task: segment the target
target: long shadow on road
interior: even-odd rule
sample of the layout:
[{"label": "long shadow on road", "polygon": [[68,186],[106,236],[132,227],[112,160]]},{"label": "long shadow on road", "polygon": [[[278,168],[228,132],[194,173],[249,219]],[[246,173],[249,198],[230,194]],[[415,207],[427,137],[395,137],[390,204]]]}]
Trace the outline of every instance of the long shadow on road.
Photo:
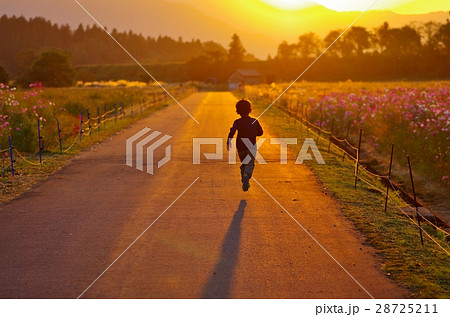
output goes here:
[{"label": "long shadow on road", "polygon": [[234,215],[222,246],[222,251],[219,259],[214,269],[214,271],[203,291],[202,298],[229,298],[231,291],[234,271],[237,263],[241,236],[241,224],[244,214],[244,210],[246,206],[246,200],[241,200],[238,209]]}]

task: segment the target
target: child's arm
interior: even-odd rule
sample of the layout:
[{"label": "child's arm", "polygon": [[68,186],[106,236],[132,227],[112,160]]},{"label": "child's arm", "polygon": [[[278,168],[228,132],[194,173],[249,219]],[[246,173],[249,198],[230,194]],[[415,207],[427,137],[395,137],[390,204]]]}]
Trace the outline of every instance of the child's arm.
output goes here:
[{"label": "child's arm", "polygon": [[228,135],[227,142],[227,150],[229,151],[231,147],[231,145],[230,140],[233,139],[234,136],[237,130],[237,119],[233,124],[233,125],[230,129],[230,131]]},{"label": "child's arm", "polygon": [[262,136],[263,134],[263,130],[259,122],[260,121],[257,121],[255,122],[256,126],[256,132],[257,132],[256,136]]}]

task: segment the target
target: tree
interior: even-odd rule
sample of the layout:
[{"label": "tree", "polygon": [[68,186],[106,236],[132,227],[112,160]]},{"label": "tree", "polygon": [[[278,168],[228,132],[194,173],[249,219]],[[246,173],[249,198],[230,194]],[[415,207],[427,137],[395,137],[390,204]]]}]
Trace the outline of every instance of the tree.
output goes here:
[{"label": "tree", "polygon": [[42,82],[46,86],[62,87],[74,85],[75,74],[70,61],[68,55],[56,50],[49,50],[41,53],[37,59],[32,63],[30,74],[32,80]]},{"label": "tree", "polygon": [[208,56],[199,56],[192,59],[186,63],[187,74],[188,74],[190,80],[203,81],[208,77],[212,76],[211,73],[213,63],[212,59]]},{"label": "tree", "polygon": [[[341,51],[341,44],[340,39],[335,42],[334,41],[340,36],[341,32],[342,31],[337,30],[333,30],[328,33],[328,34],[324,39],[324,43],[326,47],[329,47],[328,51],[327,49],[327,54],[333,56],[342,56]],[[333,46],[331,44],[334,42]]]},{"label": "tree", "polygon": [[351,48],[351,52],[350,54],[359,56],[363,55],[364,50],[370,47],[370,40],[371,36],[369,32],[363,27],[358,27],[354,26],[345,34],[344,38],[344,42]]},{"label": "tree", "polygon": [[296,56],[296,51],[295,53],[296,47],[297,46],[293,44],[289,44],[285,41],[283,41],[278,47],[277,58],[284,61],[289,61],[295,58]]},{"label": "tree", "polygon": [[31,49],[25,49],[17,54],[15,58],[16,66],[15,71],[17,78],[17,82],[20,84],[25,84],[29,83],[30,79],[30,75],[29,73],[32,65],[34,61],[37,57],[35,52]]},{"label": "tree", "polygon": [[230,65],[230,66],[235,68],[240,66],[242,64],[245,54],[246,51],[242,44],[240,39],[238,35],[237,34],[233,34],[232,39],[229,45],[228,57],[228,61]]},{"label": "tree", "polygon": [[244,60],[246,62],[255,62],[260,60],[253,54],[249,53],[248,53],[246,55],[245,53]]},{"label": "tree", "polygon": [[419,55],[422,48],[421,37],[419,33],[416,29],[411,26],[405,26],[400,29],[400,33],[397,39],[400,43],[401,50],[401,54],[406,55]]},{"label": "tree", "polygon": [[297,44],[297,49],[301,57],[305,58],[312,57],[316,57],[319,53],[320,55],[320,48],[321,44],[320,40],[316,34],[312,32],[311,32],[303,34],[299,38],[299,40]]},{"label": "tree", "polygon": [[83,24],[80,23],[77,29],[74,31],[73,36],[73,40],[76,41],[81,41],[83,40],[85,36],[85,32]]},{"label": "tree", "polygon": [[6,84],[6,86],[9,82],[9,75],[7,71],[0,65],[0,83]]},{"label": "tree", "polygon": [[450,56],[450,20],[448,19],[447,18],[447,23],[440,26],[436,36],[439,43],[444,47],[444,51],[447,56]]},{"label": "tree", "polygon": [[419,54],[422,46],[421,43],[421,36],[417,30],[410,26],[405,26],[401,28],[397,28],[391,29],[386,21],[377,31],[379,45],[381,46],[383,52],[389,55],[395,56],[406,55],[415,55]]},{"label": "tree", "polygon": [[388,22],[384,22],[376,31],[377,37],[378,46],[379,46],[381,52],[386,52],[392,41],[390,30]]},{"label": "tree", "polygon": [[227,54],[227,52],[225,48],[221,45],[212,41],[207,41],[202,44],[204,52],[214,61],[217,62],[226,60]]},{"label": "tree", "polygon": [[[87,64],[105,64],[124,63],[129,61],[129,56],[99,27],[95,25],[80,25],[74,29],[66,24],[60,26],[42,18],[9,17],[0,13],[0,61],[11,73],[11,77],[18,79],[25,78],[24,74],[30,70],[31,63],[23,70],[23,66],[27,64],[28,56],[22,55],[19,59],[15,58],[25,50],[39,52],[51,48],[58,49],[64,52],[70,52],[71,60],[74,65]],[[148,63],[181,62],[186,62],[195,57],[218,51],[225,53],[223,57],[215,53],[220,59],[227,60],[228,50],[215,42],[203,43],[198,40],[185,41],[181,38],[175,39],[163,36],[159,38],[145,37],[132,31],[120,32],[115,28],[111,33],[133,56]],[[25,57],[25,63],[21,62],[22,57]],[[35,61],[35,57],[30,61]],[[31,80],[27,78],[25,82]]]},{"label": "tree", "polygon": [[417,29],[420,31],[421,37],[423,40],[423,52],[426,54],[433,54],[439,52],[439,45],[438,34],[441,24],[433,21],[428,21],[430,22],[420,24]]}]

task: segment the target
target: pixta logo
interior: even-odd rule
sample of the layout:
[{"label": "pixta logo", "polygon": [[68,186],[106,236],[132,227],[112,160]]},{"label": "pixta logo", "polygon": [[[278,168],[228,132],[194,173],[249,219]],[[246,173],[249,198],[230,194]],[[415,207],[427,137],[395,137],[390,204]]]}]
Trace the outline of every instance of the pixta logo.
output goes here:
[{"label": "pixta logo", "polygon": [[[224,155],[223,148],[224,143],[222,138],[193,138],[193,164],[196,165],[201,164],[201,145],[215,145],[215,153],[203,153],[203,156],[208,160],[222,160]],[[326,163],[325,162],[315,142],[312,138],[306,138],[303,143],[299,153],[295,161],[295,164],[302,164],[307,160],[313,160],[312,155],[307,151],[311,151],[317,163],[321,165]],[[275,145],[280,147],[280,164],[288,164],[287,152],[288,145],[294,145],[298,144],[298,138],[270,138],[270,145]],[[265,138],[259,138],[254,145],[249,139],[243,138],[242,140],[244,144],[258,163],[261,164],[268,164],[262,156],[259,151],[267,139]],[[229,149],[228,156],[229,164],[236,164],[236,148],[234,143],[231,138],[227,143],[231,145]],[[242,163],[247,164],[250,159],[248,155]]]},{"label": "pixta logo", "polygon": [[[144,171],[143,165],[144,159],[144,149],[146,146],[147,162],[147,173],[153,175],[154,171],[154,151],[173,137],[169,135],[164,135],[158,139],[154,143],[150,143],[161,135],[162,133],[158,131],[151,132],[151,129],[146,127],[131,137],[127,139],[126,144],[126,165],[133,167],[133,146],[136,142],[135,149],[136,147],[136,169]],[[170,144],[165,147],[165,156],[157,162],[158,169],[170,161],[171,157],[171,146]]]},{"label": "pixta logo", "polygon": [[[153,131],[149,128],[145,128],[126,140],[126,164],[132,168],[135,155],[136,169],[144,171],[144,149],[146,149],[146,157],[147,173],[153,175],[154,173],[154,154],[156,150],[173,137],[169,135],[163,135],[158,131]],[[220,138],[193,138],[193,159],[192,163],[195,165],[201,164],[201,158],[202,154],[208,160],[222,160],[224,156],[223,150],[224,146],[224,139]],[[303,143],[294,164],[303,164],[305,160],[315,160],[319,164],[326,164],[316,144],[312,138],[306,138]],[[279,146],[280,154],[280,164],[288,164],[287,152],[288,145],[297,145],[299,141],[295,138],[271,138],[269,144]],[[254,145],[249,139],[241,139],[257,163],[262,164],[268,164],[262,156],[259,151],[263,145],[268,139],[260,137]],[[231,138],[227,143],[230,145],[228,155],[228,164],[236,164],[237,148]],[[158,169],[171,160],[171,146],[169,143],[165,148],[165,155],[156,164]],[[212,153],[202,153],[201,148],[202,145],[214,145],[216,150]],[[251,158],[248,155],[242,163],[247,165]],[[315,157],[313,158],[309,152]]]}]

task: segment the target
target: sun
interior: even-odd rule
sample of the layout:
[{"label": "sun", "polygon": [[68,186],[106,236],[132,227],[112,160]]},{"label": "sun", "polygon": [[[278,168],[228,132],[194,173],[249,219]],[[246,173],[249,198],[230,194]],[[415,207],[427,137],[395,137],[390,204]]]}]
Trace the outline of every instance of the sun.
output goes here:
[{"label": "sun", "polygon": [[319,5],[323,6],[329,9],[341,12],[344,11],[364,11],[371,7],[371,9],[382,9],[391,8],[404,3],[413,3],[415,4],[422,0],[379,0],[375,2],[374,0],[260,0],[263,2],[277,8],[284,10],[297,10],[312,6]]},{"label": "sun", "polygon": [[296,10],[311,6],[315,4],[315,3],[305,0],[261,0],[264,2],[274,7],[285,10]]}]

